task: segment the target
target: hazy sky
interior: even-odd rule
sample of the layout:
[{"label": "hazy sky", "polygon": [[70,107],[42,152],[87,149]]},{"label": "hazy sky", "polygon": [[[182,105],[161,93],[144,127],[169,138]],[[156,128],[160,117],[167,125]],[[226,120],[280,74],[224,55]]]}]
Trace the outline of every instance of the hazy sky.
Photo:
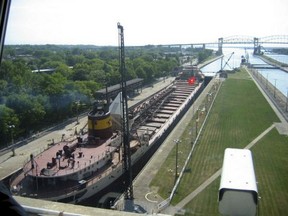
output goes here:
[{"label": "hazy sky", "polygon": [[221,37],[240,35],[259,37],[274,35],[288,35],[288,0],[243,0],[239,1],[231,0],[110,0],[12,0],[6,35],[6,44],[79,44],[112,45],[118,45],[118,37],[117,22],[124,26],[125,45],[169,44],[174,43],[200,43],[217,41]]}]

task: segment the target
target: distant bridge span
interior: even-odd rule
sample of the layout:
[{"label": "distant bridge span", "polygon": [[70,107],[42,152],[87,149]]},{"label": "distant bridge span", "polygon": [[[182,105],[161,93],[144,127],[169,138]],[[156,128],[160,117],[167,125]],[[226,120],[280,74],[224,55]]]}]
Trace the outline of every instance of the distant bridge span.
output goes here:
[{"label": "distant bridge span", "polygon": [[288,35],[275,35],[263,37],[244,36],[241,36],[237,35],[235,36],[231,36],[224,38],[219,38],[218,41],[221,39],[222,39],[224,44],[254,44],[255,40],[259,40],[257,41],[261,44],[288,44]]},{"label": "distant bridge span", "polygon": [[202,46],[205,48],[206,45],[218,45],[218,52],[222,53],[222,50],[223,44],[253,44],[254,46],[254,53],[258,55],[261,51],[261,45],[266,44],[288,44],[288,35],[274,35],[262,37],[259,37],[235,35],[236,36],[231,36],[223,38],[218,38],[218,42],[195,43],[177,44],[173,44],[159,45],[157,46],[170,47],[174,47],[191,46],[191,47],[196,46]]},{"label": "distant bridge span", "polygon": [[288,35],[273,35],[271,36],[261,37],[241,36],[232,36],[224,38],[219,38],[218,41],[218,52],[221,52],[222,54],[222,50],[223,44],[253,44],[254,46],[254,54],[260,54],[261,52],[261,45],[266,44],[288,44]]}]

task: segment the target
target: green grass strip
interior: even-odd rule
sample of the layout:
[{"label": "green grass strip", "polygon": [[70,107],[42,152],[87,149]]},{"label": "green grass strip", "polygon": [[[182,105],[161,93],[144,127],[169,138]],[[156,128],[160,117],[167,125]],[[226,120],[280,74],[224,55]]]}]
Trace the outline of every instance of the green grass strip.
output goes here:
[{"label": "green grass strip", "polygon": [[[229,147],[234,148],[243,148],[265,130],[274,122],[279,122],[278,118],[263,96],[245,70],[228,75],[228,79],[223,83],[210,114],[199,142],[198,142],[192,157],[171,204],[175,205],[200,185],[208,178],[216,172],[222,165],[225,148]],[[170,154],[149,186],[159,188],[158,192],[164,199],[168,197],[173,187],[174,181],[174,176],[171,170],[175,170],[175,148]],[[203,192],[196,197],[192,202],[202,196],[209,201],[202,203],[202,207],[197,204],[198,208],[207,209],[207,202],[214,206],[210,209],[218,215],[217,193],[220,185],[216,181],[203,191],[209,191],[208,188],[214,188],[217,194],[207,194]],[[190,129],[184,131],[181,137],[184,141],[179,144],[178,148],[182,155],[181,157],[184,162],[191,147],[191,139],[193,139],[193,131]],[[187,208],[187,213],[193,215],[192,207],[188,203]],[[210,210],[206,210],[209,212],[203,212],[204,215],[210,215]],[[286,167],[282,168],[287,171],[287,162],[282,165]],[[190,124],[195,124],[193,117]],[[287,193],[287,185],[284,187]],[[214,198],[215,204],[211,203]],[[283,140],[288,143],[287,138]],[[274,139],[278,140],[279,136]]]}]

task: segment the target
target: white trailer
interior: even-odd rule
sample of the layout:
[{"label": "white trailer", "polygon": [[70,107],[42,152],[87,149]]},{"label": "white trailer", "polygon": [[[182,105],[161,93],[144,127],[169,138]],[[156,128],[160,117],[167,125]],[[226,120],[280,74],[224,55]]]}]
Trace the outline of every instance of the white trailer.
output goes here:
[{"label": "white trailer", "polygon": [[231,216],[255,216],[257,212],[258,194],[256,181],[251,151],[247,149],[242,149],[227,148],[225,151],[222,169],[221,180],[220,184],[218,200],[219,206],[219,211],[222,215]]}]

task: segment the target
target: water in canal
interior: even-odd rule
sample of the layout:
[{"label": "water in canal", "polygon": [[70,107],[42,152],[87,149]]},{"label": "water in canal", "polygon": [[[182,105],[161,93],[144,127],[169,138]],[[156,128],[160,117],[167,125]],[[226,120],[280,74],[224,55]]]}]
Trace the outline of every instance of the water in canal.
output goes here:
[{"label": "water in canal", "polygon": [[[214,76],[221,69],[221,65],[224,70],[232,70],[235,68],[240,66],[241,60],[241,56],[248,57],[250,64],[267,64],[262,60],[253,54],[253,49],[235,48],[227,48],[223,50],[224,57],[223,60],[219,59],[216,61],[202,68],[201,71],[207,76]],[[258,69],[258,72],[264,76],[267,80],[281,92],[287,97],[288,91],[288,73],[282,70],[278,69]],[[268,54],[266,55],[278,61],[288,64],[288,55]]]}]

